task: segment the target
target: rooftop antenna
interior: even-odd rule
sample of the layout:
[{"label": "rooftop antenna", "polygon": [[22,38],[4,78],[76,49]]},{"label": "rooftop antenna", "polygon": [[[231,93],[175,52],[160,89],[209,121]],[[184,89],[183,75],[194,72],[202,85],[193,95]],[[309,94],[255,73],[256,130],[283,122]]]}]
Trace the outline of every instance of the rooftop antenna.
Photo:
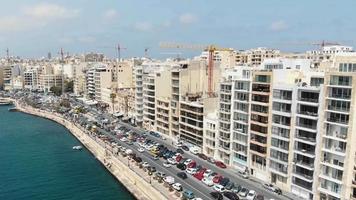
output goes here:
[{"label": "rooftop antenna", "polygon": [[6,56],[8,63],[10,59],[9,52],[9,48],[7,48],[6,51]]}]

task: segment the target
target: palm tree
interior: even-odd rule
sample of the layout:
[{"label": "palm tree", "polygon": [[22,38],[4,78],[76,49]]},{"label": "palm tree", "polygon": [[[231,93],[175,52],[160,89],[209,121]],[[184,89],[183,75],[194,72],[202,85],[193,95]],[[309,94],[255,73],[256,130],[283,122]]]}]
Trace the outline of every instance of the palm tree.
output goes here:
[{"label": "palm tree", "polygon": [[115,113],[114,110],[114,106],[116,95],[115,93],[111,93],[110,96],[112,105],[113,113]]}]

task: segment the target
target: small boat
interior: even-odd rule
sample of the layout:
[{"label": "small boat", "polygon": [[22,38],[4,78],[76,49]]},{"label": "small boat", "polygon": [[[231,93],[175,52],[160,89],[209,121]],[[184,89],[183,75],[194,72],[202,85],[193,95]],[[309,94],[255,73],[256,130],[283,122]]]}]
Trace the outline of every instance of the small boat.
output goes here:
[{"label": "small boat", "polygon": [[8,108],[8,111],[11,112],[16,112],[17,110],[17,108],[15,107],[11,108]]},{"label": "small boat", "polygon": [[5,99],[0,99],[0,106],[3,105],[10,105],[13,103],[9,100]]},{"label": "small boat", "polygon": [[80,146],[73,146],[73,150],[81,150],[82,148],[82,146],[78,145]]}]

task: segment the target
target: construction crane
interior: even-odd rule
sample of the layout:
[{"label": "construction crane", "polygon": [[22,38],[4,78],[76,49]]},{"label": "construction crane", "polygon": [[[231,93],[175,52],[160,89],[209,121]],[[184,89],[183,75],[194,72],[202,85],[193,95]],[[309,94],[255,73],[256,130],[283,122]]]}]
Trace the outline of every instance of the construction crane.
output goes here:
[{"label": "construction crane", "polygon": [[321,51],[325,46],[340,45],[341,45],[340,43],[336,42],[334,42],[322,40],[323,41],[315,41],[307,42],[309,41],[303,42],[304,41],[298,42],[299,41],[293,42],[282,43],[282,45],[293,45],[310,46],[318,46]]},{"label": "construction crane", "polygon": [[180,49],[198,50],[203,51],[207,51],[208,53],[208,95],[209,97],[213,97],[214,96],[213,91],[213,77],[214,59],[214,52],[217,51],[233,51],[233,49],[231,48],[224,48],[218,47],[214,45],[205,45],[189,44],[169,43],[162,43],[162,42],[159,44],[160,48]]},{"label": "construction crane", "polygon": [[118,60],[120,61],[121,59],[121,51],[123,50],[127,50],[127,48],[125,47],[123,47],[119,44],[121,43],[118,43],[117,46],[100,46],[96,48],[105,49],[115,49],[117,53]]}]

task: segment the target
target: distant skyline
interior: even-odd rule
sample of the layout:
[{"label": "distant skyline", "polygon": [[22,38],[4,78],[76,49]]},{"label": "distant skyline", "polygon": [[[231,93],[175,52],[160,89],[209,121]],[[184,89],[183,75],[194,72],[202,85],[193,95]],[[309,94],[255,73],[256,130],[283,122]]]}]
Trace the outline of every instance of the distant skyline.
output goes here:
[{"label": "distant skyline", "polygon": [[[171,42],[195,44],[215,44],[222,47],[231,47],[237,49],[246,49],[260,47],[276,48],[285,51],[303,51],[318,47],[306,44],[323,40],[339,42],[345,45],[356,46],[356,16],[354,12],[356,1],[352,0],[339,1],[325,0],[306,1],[271,0],[266,1],[252,0],[248,1],[232,0],[211,1],[203,0],[106,0],[102,1],[86,0],[47,0],[42,1],[34,0],[15,0],[11,1],[2,1],[0,8],[0,57],[6,56],[6,48],[10,48],[10,54],[28,58],[46,57],[48,52],[52,52],[52,56],[58,56],[61,47],[68,53],[101,52],[110,57],[116,57],[115,47],[119,43],[128,49],[122,51],[122,57],[143,56],[145,48],[149,48],[149,56],[158,58],[173,56],[164,53],[177,52],[177,50],[159,49],[159,42]],[[178,50],[186,58],[200,53],[191,51]]]}]

